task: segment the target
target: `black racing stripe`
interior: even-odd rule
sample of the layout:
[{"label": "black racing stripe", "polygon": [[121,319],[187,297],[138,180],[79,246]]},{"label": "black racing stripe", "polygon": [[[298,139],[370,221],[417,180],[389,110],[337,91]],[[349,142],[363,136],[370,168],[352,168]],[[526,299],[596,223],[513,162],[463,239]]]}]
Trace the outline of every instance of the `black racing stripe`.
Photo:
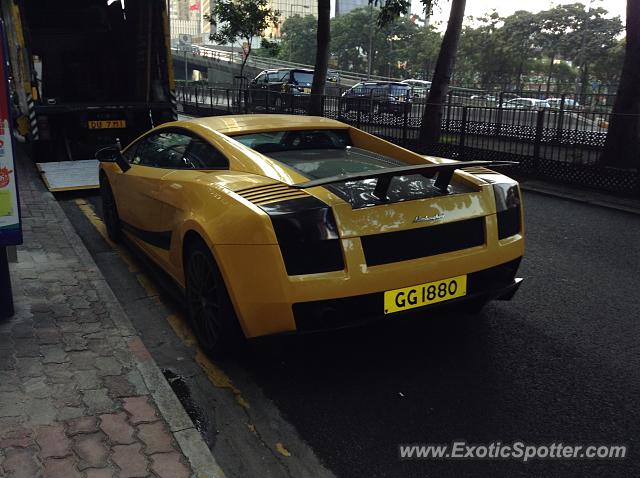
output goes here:
[{"label": "black racing stripe", "polygon": [[172,236],[172,231],[155,232],[143,230],[136,227],[123,221],[121,222],[123,229],[140,239],[152,245],[165,250],[169,250]]}]

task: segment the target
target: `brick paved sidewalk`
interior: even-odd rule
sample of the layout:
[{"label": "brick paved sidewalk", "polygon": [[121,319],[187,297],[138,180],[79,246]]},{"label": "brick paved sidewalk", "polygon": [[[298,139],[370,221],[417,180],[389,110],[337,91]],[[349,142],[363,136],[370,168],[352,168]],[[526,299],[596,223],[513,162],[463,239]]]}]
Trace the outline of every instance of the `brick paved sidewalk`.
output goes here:
[{"label": "brick paved sidewalk", "polygon": [[223,476],[206,446],[169,387],[110,290],[103,277],[51,194],[46,191],[29,159],[19,152],[18,169],[25,242],[18,250],[18,262],[11,267],[16,313],[13,318],[0,322],[0,476],[15,477],[156,477]]}]

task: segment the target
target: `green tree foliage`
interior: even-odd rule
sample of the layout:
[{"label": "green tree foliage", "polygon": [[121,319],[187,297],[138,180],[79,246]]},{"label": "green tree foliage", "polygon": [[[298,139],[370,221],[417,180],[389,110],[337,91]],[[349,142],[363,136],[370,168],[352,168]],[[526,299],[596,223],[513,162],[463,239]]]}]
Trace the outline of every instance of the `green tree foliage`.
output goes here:
[{"label": "green tree foliage", "polygon": [[[358,71],[366,71],[369,52],[369,32],[371,28],[375,28],[375,18],[370,13],[368,9],[356,9],[347,14],[334,18],[331,24],[331,50],[338,69]],[[374,33],[374,41],[380,36]]]},{"label": "green tree foliage", "polygon": [[260,48],[253,51],[253,53],[258,56],[266,57],[275,58],[279,57],[280,52],[282,48],[281,43],[274,41],[269,40],[266,38],[262,38]]},{"label": "green tree foliage", "polygon": [[[398,56],[403,55],[408,64],[403,73],[408,77],[415,77],[429,79],[432,77],[442,37],[440,33],[436,31],[434,26],[418,28],[417,32],[406,42],[406,47],[402,50],[397,51]],[[402,62],[402,57],[397,59]]]},{"label": "green tree foliage", "polygon": [[279,12],[270,8],[268,0],[217,0],[214,4],[210,15],[203,16],[216,28],[217,32],[210,35],[210,39],[218,43],[234,43],[242,40],[244,53],[240,73],[242,77],[247,59],[251,53],[253,40],[262,36],[266,29],[277,24]]},{"label": "green tree foliage", "polygon": [[597,80],[597,83],[605,86],[619,84],[625,55],[625,41],[622,39],[616,41],[614,45],[608,49],[607,54],[597,56],[593,61],[591,72],[592,76]]},{"label": "green tree foliage", "polygon": [[502,19],[494,12],[474,20],[474,26],[468,26],[463,29],[455,75],[457,82],[484,88],[512,89],[519,90],[527,83],[545,83],[548,95],[553,89],[565,91],[577,79],[582,93],[586,93],[593,80],[598,84],[615,81],[615,76],[605,71],[605,64],[616,70],[621,66],[618,36],[622,27],[619,17],[608,18],[606,10],[599,8],[588,8],[580,2],[556,7],[535,14],[525,11],[519,11]]},{"label": "green tree foliage", "polygon": [[315,60],[317,28],[317,18],[313,15],[307,15],[303,17],[299,15],[295,15],[286,19],[282,26],[281,33],[282,38],[280,50],[278,57],[283,60],[307,64],[313,64]]},{"label": "green tree foliage", "polygon": [[590,81],[590,69],[593,63],[604,55],[608,55],[610,50],[616,45],[616,36],[622,31],[623,27],[619,17],[611,19],[605,16],[609,13],[603,8],[587,8],[580,2],[564,6],[569,13],[561,18],[564,22],[565,31],[562,42],[564,48],[563,55],[565,59],[573,62],[580,69],[580,94],[587,93],[587,87]]},{"label": "green tree foliage", "polygon": [[406,77],[416,74],[427,65],[433,66],[441,38],[432,28],[424,29],[419,27],[407,17],[403,17],[392,23],[379,26],[377,10],[361,8],[333,19],[331,27],[332,33],[331,52],[336,66],[342,70],[366,71],[369,55],[369,47],[371,43],[372,73],[383,76]]},{"label": "green tree foliage", "polygon": [[[463,23],[466,0],[452,0],[449,19],[440,47],[430,90],[427,98],[427,102],[422,119],[419,138],[422,142],[433,143],[439,140],[441,129],[442,108],[449,86],[454,65]],[[403,14],[408,14],[411,2],[406,0],[368,0],[372,3],[381,3],[381,10],[378,19],[381,26],[392,24]],[[425,12],[430,11],[436,0],[422,0]]]}]

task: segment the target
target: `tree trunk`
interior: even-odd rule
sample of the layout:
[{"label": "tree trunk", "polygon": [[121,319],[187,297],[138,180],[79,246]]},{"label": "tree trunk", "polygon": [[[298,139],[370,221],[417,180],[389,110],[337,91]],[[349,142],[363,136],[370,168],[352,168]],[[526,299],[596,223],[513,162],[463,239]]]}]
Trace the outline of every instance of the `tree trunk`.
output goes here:
[{"label": "tree trunk", "polygon": [[328,66],[330,37],[330,0],[318,0],[318,12],[317,43],[314,76],[311,91],[311,95],[309,109],[309,115],[323,116],[323,97],[325,90]]},{"label": "tree trunk", "polygon": [[589,77],[588,68],[588,64],[584,63],[581,68],[580,91],[579,98],[582,105],[586,105],[586,98],[588,86]]},{"label": "tree trunk", "polygon": [[521,91],[521,81],[523,70],[523,61],[520,61],[518,68],[517,74],[516,87],[516,91]]},{"label": "tree trunk", "polygon": [[453,0],[448,23],[443,39],[439,53],[433,78],[422,120],[419,138],[420,142],[427,144],[433,144],[438,141],[441,133],[442,107],[445,101],[455,59],[457,47],[463,22],[466,0]]},{"label": "tree trunk", "polygon": [[251,44],[249,39],[248,48],[245,56],[245,53],[244,48],[240,48],[243,56],[241,66],[240,75],[242,84],[244,85],[243,78],[244,80],[244,70],[248,59],[251,52]]},{"label": "tree trunk", "polygon": [[640,167],[640,88],[637,87],[640,83],[640,3],[636,0],[627,0],[626,41],[625,57],[620,82],[609,125],[607,138],[601,160],[603,164],[618,167]]},{"label": "tree trunk", "polygon": [[550,86],[552,78],[553,68],[554,63],[555,59],[555,52],[551,54],[547,81],[546,88],[546,96],[548,97],[550,93]]}]

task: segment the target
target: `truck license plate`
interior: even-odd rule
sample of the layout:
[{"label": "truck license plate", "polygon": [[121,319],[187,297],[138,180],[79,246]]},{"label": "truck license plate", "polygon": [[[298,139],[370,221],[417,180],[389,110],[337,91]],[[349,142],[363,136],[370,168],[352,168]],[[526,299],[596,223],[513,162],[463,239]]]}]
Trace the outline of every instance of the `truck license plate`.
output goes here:
[{"label": "truck license plate", "polygon": [[88,120],[88,129],[107,129],[126,128],[126,120]]}]

